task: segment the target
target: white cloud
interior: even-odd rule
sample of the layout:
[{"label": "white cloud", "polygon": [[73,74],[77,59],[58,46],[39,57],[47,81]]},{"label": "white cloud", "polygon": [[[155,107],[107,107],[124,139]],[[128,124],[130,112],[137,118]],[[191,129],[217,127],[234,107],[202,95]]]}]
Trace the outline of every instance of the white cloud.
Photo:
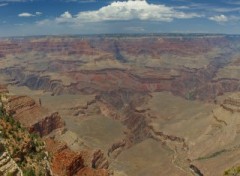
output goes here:
[{"label": "white cloud", "polygon": [[71,19],[72,17],[72,15],[67,11],[63,13],[60,17],[60,18]]},{"label": "white cloud", "polygon": [[18,14],[19,17],[29,17],[36,16],[30,13],[25,12],[23,13]]},{"label": "white cloud", "polygon": [[7,3],[1,3],[0,6],[1,7],[7,6],[9,4]]},{"label": "white cloud", "polygon": [[236,12],[240,11],[240,7],[236,7],[230,8],[231,7],[224,8],[226,7],[220,8],[215,7],[214,9],[213,7],[213,11],[220,13],[234,12]]},{"label": "white cloud", "polygon": [[195,13],[187,13],[178,10],[172,7],[169,7],[165,5],[161,5],[151,4],[144,0],[139,1],[128,0],[130,1],[119,1],[113,2],[109,5],[103,7],[98,10],[94,11],[89,11],[79,12],[77,15],[73,16],[67,11],[59,17],[55,19],[57,23],[64,23],[68,22],[72,23],[79,24],[83,22],[92,22],[113,21],[135,20],[150,21],[156,21],[169,22],[175,19],[186,19],[198,17],[202,16]]},{"label": "white cloud", "polygon": [[35,12],[35,14],[30,13],[26,12],[24,12],[17,15],[20,17],[31,17],[38,16],[42,15],[42,12]]},{"label": "white cloud", "polygon": [[218,15],[210,17],[209,19],[213,21],[215,21],[219,23],[222,23],[230,21],[228,20],[230,19],[226,16],[222,14],[223,15]]},{"label": "white cloud", "polygon": [[42,12],[37,12],[34,14],[38,15],[42,15]]},{"label": "white cloud", "polygon": [[55,19],[55,22],[58,23],[68,23],[72,21],[73,19],[73,17],[71,13],[67,11],[65,12],[59,17]]},{"label": "white cloud", "polygon": [[226,0],[225,3],[232,5],[240,5],[240,1],[234,0]]},{"label": "white cloud", "polygon": [[48,19],[43,19],[45,20],[38,21],[37,20],[36,25],[41,26],[43,26],[48,25],[52,23],[52,21]]}]

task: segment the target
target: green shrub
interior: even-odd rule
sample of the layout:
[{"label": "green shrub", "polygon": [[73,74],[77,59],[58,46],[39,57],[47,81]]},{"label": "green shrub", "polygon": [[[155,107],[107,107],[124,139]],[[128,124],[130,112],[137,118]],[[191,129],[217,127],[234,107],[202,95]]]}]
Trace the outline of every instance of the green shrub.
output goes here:
[{"label": "green shrub", "polygon": [[15,173],[11,172],[7,173],[7,176],[15,176]]},{"label": "green shrub", "polygon": [[29,168],[23,171],[23,176],[36,176],[35,171],[31,168]]},{"label": "green shrub", "polygon": [[230,169],[229,169],[224,172],[224,176],[240,176],[240,167],[234,167]]}]

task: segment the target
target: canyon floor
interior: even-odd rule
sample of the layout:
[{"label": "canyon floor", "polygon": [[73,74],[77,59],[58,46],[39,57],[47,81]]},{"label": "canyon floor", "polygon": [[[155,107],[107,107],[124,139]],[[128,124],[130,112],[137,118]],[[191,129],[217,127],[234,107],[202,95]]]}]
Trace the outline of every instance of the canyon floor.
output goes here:
[{"label": "canyon floor", "polygon": [[[64,130],[50,131],[42,130],[43,137],[46,141],[50,138],[65,143],[71,152],[92,151],[101,151],[93,152],[92,169],[107,169],[109,175],[122,176],[189,176],[193,175],[202,176],[218,176],[226,174],[227,170],[240,165],[240,81],[240,37],[228,35],[194,35],[190,35],[116,36],[82,36],[68,37],[54,36],[0,39],[0,84],[6,84],[10,96],[27,96],[33,99],[40,107],[45,108],[50,112],[57,112],[65,124]],[[15,117],[21,121],[29,120],[20,113]],[[29,118],[31,122],[35,117],[33,113]],[[72,175],[77,174],[78,168],[75,172],[71,171]],[[85,171],[81,171],[80,176]]]}]

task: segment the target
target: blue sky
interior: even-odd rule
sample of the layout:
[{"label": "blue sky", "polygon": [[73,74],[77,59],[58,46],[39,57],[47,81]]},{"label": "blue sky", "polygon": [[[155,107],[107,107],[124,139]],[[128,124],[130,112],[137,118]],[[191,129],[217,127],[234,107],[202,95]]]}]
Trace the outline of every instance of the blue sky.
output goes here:
[{"label": "blue sky", "polygon": [[123,1],[101,0],[0,0],[0,36],[17,36],[40,35],[78,34],[127,33],[164,33],[168,32],[173,33],[219,33],[240,34],[240,0],[134,0]]}]

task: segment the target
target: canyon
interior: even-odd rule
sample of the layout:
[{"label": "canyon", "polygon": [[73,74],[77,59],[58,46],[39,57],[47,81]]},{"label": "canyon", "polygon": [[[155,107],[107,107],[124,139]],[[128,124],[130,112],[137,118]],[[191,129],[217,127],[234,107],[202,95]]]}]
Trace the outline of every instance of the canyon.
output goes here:
[{"label": "canyon", "polygon": [[240,109],[240,77],[240,36],[230,35],[193,34],[185,35],[113,35],[79,36],[52,36],[0,38],[0,91],[2,103],[6,113],[10,115],[31,133],[38,134],[45,143],[46,150],[51,156],[50,167],[53,175],[64,176],[82,175],[97,176],[156,176],[160,175],[179,176],[197,175],[212,176],[224,175],[230,168],[239,166],[240,142],[240,123],[239,119]]}]

